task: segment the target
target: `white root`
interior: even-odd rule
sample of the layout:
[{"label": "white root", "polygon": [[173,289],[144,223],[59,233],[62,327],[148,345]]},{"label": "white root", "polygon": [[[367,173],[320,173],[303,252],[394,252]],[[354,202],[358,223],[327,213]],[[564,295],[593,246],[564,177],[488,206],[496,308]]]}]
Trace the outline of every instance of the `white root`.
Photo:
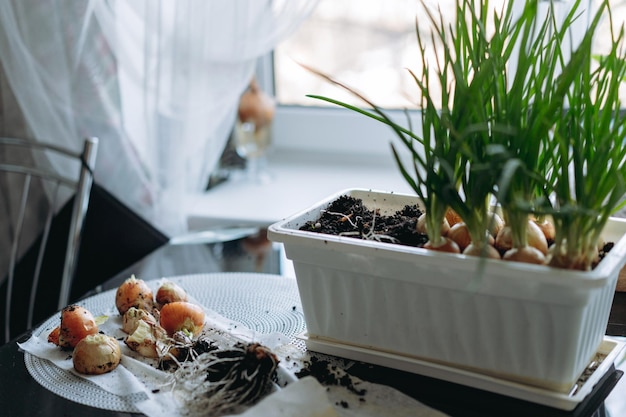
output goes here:
[{"label": "white root", "polygon": [[198,356],[194,361],[180,363],[180,367],[174,373],[174,392],[176,396],[184,401],[191,415],[208,415],[215,416],[238,412],[244,407],[255,403],[271,390],[279,359],[267,348],[257,343],[246,344],[240,343],[231,348],[204,353]]}]

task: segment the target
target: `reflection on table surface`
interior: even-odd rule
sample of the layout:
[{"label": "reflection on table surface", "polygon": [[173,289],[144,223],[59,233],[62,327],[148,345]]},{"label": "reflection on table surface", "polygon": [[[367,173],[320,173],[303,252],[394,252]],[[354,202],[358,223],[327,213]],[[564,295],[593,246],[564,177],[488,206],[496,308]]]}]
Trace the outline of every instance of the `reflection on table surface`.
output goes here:
[{"label": "reflection on table surface", "polygon": [[[410,373],[363,363],[353,363],[349,369],[350,373],[365,380],[392,386],[426,404],[454,416],[489,416],[493,415],[524,416],[617,416],[626,415],[626,378],[620,379],[621,371],[626,370],[626,364],[624,360],[619,363],[617,372],[609,373],[590,397],[571,413],[534,405],[526,402]],[[182,275],[227,272],[259,272],[269,274],[279,274],[285,270],[285,260],[280,246],[266,241],[262,233],[241,239],[223,242],[184,244],[163,246],[136,264],[126,269],[86,296],[115,288],[132,274],[145,280]],[[133,414],[107,411],[86,406],[61,398],[39,385],[26,370],[23,353],[18,350],[16,343],[12,342],[0,348],[0,407],[2,415],[19,416],[58,416],[62,415],[119,416],[129,416]],[[623,293],[617,293],[607,333],[615,335],[626,335],[626,298]],[[284,278],[293,284],[293,292],[297,294],[296,282],[290,278]],[[25,340],[29,335],[24,335],[18,339]]]}]

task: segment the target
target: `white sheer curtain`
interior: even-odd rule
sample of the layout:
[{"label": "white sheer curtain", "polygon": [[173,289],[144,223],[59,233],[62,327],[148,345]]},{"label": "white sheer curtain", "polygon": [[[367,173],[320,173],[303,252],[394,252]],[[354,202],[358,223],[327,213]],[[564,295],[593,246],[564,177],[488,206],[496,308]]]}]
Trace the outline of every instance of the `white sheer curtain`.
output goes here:
[{"label": "white sheer curtain", "polygon": [[238,100],[253,74],[256,58],[270,51],[278,41],[293,31],[315,6],[316,0],[9,0],[0,2],[0,60],[7,80],[33,137],[79,149],[83,136],[98,136],[100,140],[95,176],[97,182],[146,219],[170,236],[185,231],[184,209],[181,205],[183,193],[203,190],[226,142],[235,117]]}]

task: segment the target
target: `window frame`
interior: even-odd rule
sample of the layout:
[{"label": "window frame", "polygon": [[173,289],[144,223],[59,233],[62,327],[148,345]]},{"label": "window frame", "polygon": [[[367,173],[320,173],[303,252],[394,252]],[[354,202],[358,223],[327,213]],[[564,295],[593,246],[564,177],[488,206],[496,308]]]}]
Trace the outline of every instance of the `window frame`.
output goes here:
[{"label": "window frame", "polygon": [[[316,152],[384,158],[392,158],[389,142],[399,143],[399,140],[388,126],[357,113],[337,106],[316,106],[313,98],[311,106],[284,105],[277,103],[274,127],[274,145],[276,149],[303,152]],[[271,52],[258,59],[256,74],[262,89],[275,96],[274,54]],[[412,130],[421,131],[420,110],[394,110],[390,109],[386,111],[390,118],[400,125],[408,127],[407,114],[410,116]],[[590,18],[588,11],[584,11],[577,21],[581,29],[575,31],[579,36],[584,33]],[[521,0],[511,0],[519,13],[525,2]],[[512,68],[517,65],[514,57],[511,61]],[[548,7],[548,0],[545,0],[543,7]],[[580,39],[569,39],[576,44]],[[590,5],[594,0],[587,0]]]},{"label": "window frame", "polygon": [[[330,153],[349,156],[377,158],[382,162],[392,160],[389,142],[400,143],[393,131],[384,124],[352,111],[339,107],[286,105],[277,103],[273,131],[274,149],[295,152]],[[269,53],[257,60],[256,77],[262,89],[275,96],[275,76],[273,64],[273,53]],[[388,110],[387,113],[393,120],[402,125],[407,126],[407,113],[401,110]],[[419,129],[421,123],[418,110],[411,110],[407,112],[411,119],[411,124],[414,129]]]}]

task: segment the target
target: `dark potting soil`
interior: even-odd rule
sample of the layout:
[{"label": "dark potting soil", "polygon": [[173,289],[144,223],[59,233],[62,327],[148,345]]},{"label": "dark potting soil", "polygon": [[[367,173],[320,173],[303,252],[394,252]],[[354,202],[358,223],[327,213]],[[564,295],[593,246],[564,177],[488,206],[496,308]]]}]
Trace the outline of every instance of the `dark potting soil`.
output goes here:
[{"label": "dark potting soil", "polygon": [[416,205],[407,205],[402,209],[390,215],[381,215],[378,209],[365,207],[361,199],[343,195],[330,204],[328,208],[322,212],[320,217],[314,221],[310,221],[303,225],[299,230],[335,235],[347,236],[353,238],[375,240],[400,244],[417,247],[423,246],[428,240],[427,234],[417,232],[416,227],[418,218],[424,212]]},{"label": "dark potting soil", "polygon": [[366,394],[366,390],[358,387],[358,383],[355,383],[351,376],[342,369],[326,360],[312,356],[302,369],[296,373],[297,378],[302,378],[306,376],[314,376],[322,385],[337,385],[346,387],[350,391],[357,395],[362,396]]},{"label": "dark potting soil", "polygon": [[[358,239],[367,239],[393,243],[416,247],[422,247],[428,240],[427,234],[417,232],[416,227],[418,218],[424,212],[416,205],[407,205],[402,209],[390,215],[381,215],[378,209],[372,209],[365,207],[361,199],[356,198],[346,195],[342,195],[330,204],[328,208],[322,212],[319,218],[313,221],[309,221],[299,228],[302,230],[326,234],[346,236]],[[613,247],[614,242],[607,242],[599,251],[598,262],[594,263],[594,268]]]}]

